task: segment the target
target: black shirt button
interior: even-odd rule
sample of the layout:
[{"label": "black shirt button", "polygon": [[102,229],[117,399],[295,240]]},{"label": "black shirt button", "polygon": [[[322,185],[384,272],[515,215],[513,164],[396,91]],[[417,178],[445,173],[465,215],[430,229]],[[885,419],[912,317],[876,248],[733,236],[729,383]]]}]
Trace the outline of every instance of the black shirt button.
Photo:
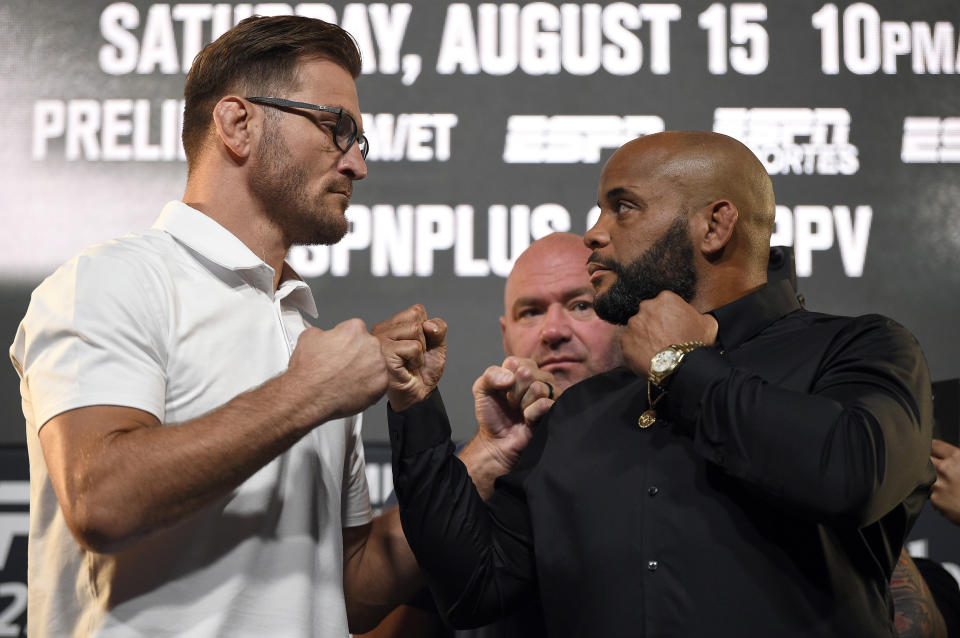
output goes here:
[{"label": "black shirt button", "polygon": [[648,493],[652,498],[652,496],[656,496],[658,494],[659,490],[656,486],[652,486],[648,488]]},{"label": "black shirt button", "polygon": [[648,560],[647,566],[648,570],[652,572],[656,571],[658,568],[658,561],[654,560],[650,560],[649,562]]}]

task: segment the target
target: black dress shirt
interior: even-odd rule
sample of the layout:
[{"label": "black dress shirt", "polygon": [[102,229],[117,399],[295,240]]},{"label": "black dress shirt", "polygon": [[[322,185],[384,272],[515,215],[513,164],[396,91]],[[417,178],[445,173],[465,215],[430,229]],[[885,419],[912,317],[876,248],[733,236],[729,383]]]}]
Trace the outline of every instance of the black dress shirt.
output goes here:
[{"label": "black dress shirt", "polygon": [[532,591],[539,590],[550,636],[693,636],[798,637],[895,636],[888,582],[903,542],[926,499],[935,475],[930,460],[932,405],[928,371],[919,345],[903,327],[879,315],[846,319],[802,310],[787,281],[762,288],[712,312],[719,324],[718,346],[694,350],[674,373],[654,426],[640,430],[636,420],[647,407],[647,382],[623,368],[590,378],[568,389],[541,422],[513,472],[499,479],[487,504],[479,498],[449,439],[449,426],[438,394],[389,418],[395,480],[404,531],[440,607],[454,625],[477,625],[509,612]]}]

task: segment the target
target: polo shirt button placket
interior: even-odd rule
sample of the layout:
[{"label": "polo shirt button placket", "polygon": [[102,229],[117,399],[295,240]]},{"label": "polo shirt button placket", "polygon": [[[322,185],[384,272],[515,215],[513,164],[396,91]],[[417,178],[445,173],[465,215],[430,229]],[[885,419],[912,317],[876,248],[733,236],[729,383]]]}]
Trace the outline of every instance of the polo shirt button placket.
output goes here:
[{"label": "polo shirt button placket", "polygon": [[650,572],[654,572],[657,570],[659,566],[658,561],[654,560],[651,560],[647,562],[647,568]]}]

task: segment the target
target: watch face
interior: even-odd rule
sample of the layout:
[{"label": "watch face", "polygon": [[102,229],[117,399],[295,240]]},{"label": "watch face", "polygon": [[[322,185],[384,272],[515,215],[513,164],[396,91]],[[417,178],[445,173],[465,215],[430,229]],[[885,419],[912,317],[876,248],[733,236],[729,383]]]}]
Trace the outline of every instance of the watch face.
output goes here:
[{"label": "watch face", "polygon": [[659,352],[652,358],[651,369],[654,372],[659,373],[666,372],[676,365],[679,353],[673,349],[666,349]]}]

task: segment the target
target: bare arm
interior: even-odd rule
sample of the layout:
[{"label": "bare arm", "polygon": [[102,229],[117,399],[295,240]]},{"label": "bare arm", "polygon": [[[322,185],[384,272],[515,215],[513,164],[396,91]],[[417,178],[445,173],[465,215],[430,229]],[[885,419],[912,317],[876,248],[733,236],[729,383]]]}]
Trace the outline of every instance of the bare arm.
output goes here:
[{"label": "bare arm", "polygon": [[344,589],[347,607],[348,622],[351,632],[358,633],[368,631],[376,627],[386,614],[411,597],[424,584],[419,568],[402,531],[398,510],[393,508],[367,525],[344,529]]},{"label": "bare arm", "polygon": [[895,611],[894,621],[898,634],[902,638],[946,638],[947,632],[944,620],[929,589],[915,564],[904,549],[901,553],[891,579],[891,590]]},{"label": "bare arm", "polygon": [[367,333],[361,320],[350,320],[327,332],[311,327],[301,335],[287,371],[210,413],[187,422],[162,426],[155,416],[133,408],[110,406],[91,406],[62,413],[48,421],[40,431],[40,441],[53,485],[69,528],[83,547],[102,553],[117,552],[134,541],[179,520],[232,489],[286,449],[315,426],[330,419],[357,413],[380,398],[386,385],[386,372],[377,341]]}]

